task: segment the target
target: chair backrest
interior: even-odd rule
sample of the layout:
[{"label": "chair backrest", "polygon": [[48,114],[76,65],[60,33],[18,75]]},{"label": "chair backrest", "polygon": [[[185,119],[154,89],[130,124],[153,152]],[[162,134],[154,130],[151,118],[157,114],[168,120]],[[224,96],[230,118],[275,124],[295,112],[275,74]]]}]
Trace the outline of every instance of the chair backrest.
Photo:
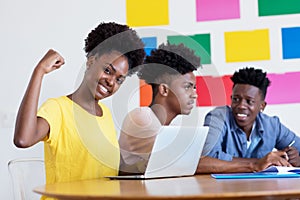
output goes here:
[{"label": "chair backrest", "polygon": [[15,200],[35,200],[40,199],[41,195],[37,194],[33,192],[33,188],[37,186],[45,184],[45,171],[44,160],[41,158],[23,158],[19,159],[11,160],[8,163],[8,168],[12,182],[14,197]]}]

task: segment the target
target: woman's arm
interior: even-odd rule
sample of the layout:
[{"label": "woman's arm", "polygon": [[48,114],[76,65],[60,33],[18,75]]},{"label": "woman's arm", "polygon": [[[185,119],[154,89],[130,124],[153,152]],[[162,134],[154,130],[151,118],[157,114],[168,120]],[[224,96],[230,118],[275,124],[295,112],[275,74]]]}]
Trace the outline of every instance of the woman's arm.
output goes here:
[{"label": "woman's arm", "polygon": [[42,81],[44,75],[54,70],[60,68],[64,64],[64,60],[57,52],[53,50],[49,50],[36,66],[32,75],[26,91],[23,98],[17,115],[15,128],[14,139],[14,144],[18,147],[24,148],[29,147],[33,145],[44,138],[48,134],[50,127],[46,120],[37,117],[38,102],[39,98]]}]

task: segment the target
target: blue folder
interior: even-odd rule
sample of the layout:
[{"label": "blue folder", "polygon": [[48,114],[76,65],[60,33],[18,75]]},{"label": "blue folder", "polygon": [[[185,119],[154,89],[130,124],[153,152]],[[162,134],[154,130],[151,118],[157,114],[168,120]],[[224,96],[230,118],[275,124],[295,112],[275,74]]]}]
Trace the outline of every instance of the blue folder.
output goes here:
[{"label": "blue folder", "polygon": [[212,177],[218,179],[241,179],[260,178],[299,178],[300,176],[300,167],[293,167],[275,166],[271,166],[260,172],[248,173],[235,173],[215,174],[211,174]]},{"label": "blue folder", "polygon": [[236,173],[218,174],[211,174],[212,177],[218,179],[241,179],[266,178],[299,178],[300,176],[300,174],[298,173],[288,172],[284,173],[270,172],[256,172],[254,173]]}]

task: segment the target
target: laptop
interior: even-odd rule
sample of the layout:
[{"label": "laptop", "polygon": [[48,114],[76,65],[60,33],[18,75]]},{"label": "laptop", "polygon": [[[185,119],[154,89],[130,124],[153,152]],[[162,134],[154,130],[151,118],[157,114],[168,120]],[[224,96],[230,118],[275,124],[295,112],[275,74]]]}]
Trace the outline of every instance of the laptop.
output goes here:
[{"label": "laptop", "polygon": [[162,126],[155,140],[149,159],[146,169],[144,174],[140,175],[127,175],[111,176],[107,176],[107,178],[114,179],[146,179],[161,178],[170,177],[191,176],[195,174],[198,164],[205,142],[208,132],[209,127],[203,127],[173,126]]}]

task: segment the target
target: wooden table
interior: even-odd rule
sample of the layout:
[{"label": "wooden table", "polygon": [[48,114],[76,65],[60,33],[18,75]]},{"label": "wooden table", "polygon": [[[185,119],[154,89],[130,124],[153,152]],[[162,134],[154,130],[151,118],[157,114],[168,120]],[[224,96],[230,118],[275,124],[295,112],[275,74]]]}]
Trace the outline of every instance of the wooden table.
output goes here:
[{"label": "wooden table", "polygon": [[70,199],[78,200],[87,199],[127,199],[140,200],[155,199],[228,199],[300,199],[300,178],[285,178],[253,179],[245,179],[217,180],[210,177],[210,175],[199,175],[191,177],[171,178],[162,179],[140,180],[118,180],[100,179],[61,183],[51,184],[37,187],[33,190],[37,193],[47,196],[65,200]]}]

